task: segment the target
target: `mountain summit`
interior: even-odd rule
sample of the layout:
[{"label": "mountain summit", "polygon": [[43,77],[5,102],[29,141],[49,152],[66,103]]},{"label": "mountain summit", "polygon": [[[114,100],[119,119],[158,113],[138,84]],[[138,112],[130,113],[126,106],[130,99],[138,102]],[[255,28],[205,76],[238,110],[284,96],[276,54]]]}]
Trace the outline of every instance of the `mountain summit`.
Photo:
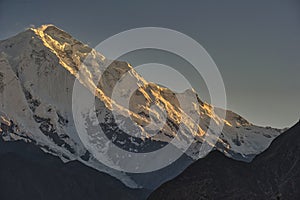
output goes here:
[{"label": "mountain summit", "polygon": [[[91,91],[97,91],[95,95],[98,105],[97,110],[99,125],[106,131],[106,135],[119,147],[127,150],[136,152],[151,151],[155,148],[163,146],[176,136],[177,128],[180,123],[184,124],[187,129],[194,130],[188,121],[183,121],[181,110],[173,92],[168,89],[148,82],[138,74],[134,70],[127,62],[113,61],[103,75],[100,82],[95,82],[102,69],[103,63],[110,61],[98,52],[72,37],[71,35],[52,25],[45,25],[38,28],[31,28],[9,39],[0,41],[0,136],[5,141],[13,141],[22,140],[36,145],[45,152],[59,157],[65,162],[77,160],[88,166],[107,173],[121,180],[129,187],[145,187],[149,184],[153,188],[181,172],[182,167],[170,170],[173,174],[159,175],[157,180],[146,178],[152,183],[142,181],[134,176],[111,169],[101,163],[85,148],[80,139],[75,128],[72,112],[72,90],[76,77],[84,87]],[[221,118],[213,111],[217,110],[211,105],[200,100],[193,90],[188,90],[184,93],[179,95],[184,98],[190,95],[197,96],[195,103],[186,101],[184,106],[196,105],[196,113],[201,120],[193,134],[196,140],[187,151],[185,156],[195,160],[199,158],[199,146],[203,141],[204,136],[211,120],[216,123],[224,122],[224,128],[215,148],[229,157],[240,160],[249,161],[256,155],[265,150],[274,138],[280,134],[281,130],[256,126],[250,123],[240,116],[230,111],[226,111],[227,115],[226,119]],[[131,83],[138,85],[138,89],[131,98],[129,110],[111,99],[112,90],[123,74],[129,72]],[[129,136],[121,130],[115,122],[112,112],[112,104],[117,107],[117,111],[121,116],[123,112],[128,112],[137,125],[141,138]],[[167,122],[159,133],[152,137],[150,132],[143,127],[151,122],[151,116],[156,116],[156,120],[160,120],[159,112],[149,109],[154,103],[160,111],[166,110]],[[85,66],[81,64],[86,60],[94,67],[85,69],[85,74],[79,76],[79,72]],[[183,168],[187,166],[187,162],[182,163]],[[90,123],[88,115],[85,122]],[[122,119],[127,120],[126,115]]]}]

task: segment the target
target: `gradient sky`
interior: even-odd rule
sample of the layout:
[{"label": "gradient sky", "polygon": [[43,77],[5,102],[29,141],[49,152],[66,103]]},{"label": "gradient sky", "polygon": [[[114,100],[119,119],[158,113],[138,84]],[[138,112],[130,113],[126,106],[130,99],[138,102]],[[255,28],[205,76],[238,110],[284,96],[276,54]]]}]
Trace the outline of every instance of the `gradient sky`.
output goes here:
[{"label": "gradient sky", "polygon": [[[223,77],[227,94],[228,108],[240,114],[251,122],[259,125],[279,127],[291,126],[300,118],[300,80],[299,76],[300,70],[300,0],[235,0],[219,1],[215,0],[199,1],[117,1],[72,1],[59,2],[55,0],[47,2],[38,0],[0,0],[0,39],[4,39],[24,30],[31,25],[38,26],[51,23],[68,32],[78,39],[94,47],[103,40],[117,33],[133,28],[151,26],[170,28],[186,34],[199,42],[205,48],[215,61]],[[137,52],[127,59],[134,64],[142,64],[141,57],[146,61],[153,61],[142,53]],[[204,101],[208,99],[205,89],[200,80],[197,90]],[[188,74],[193,74],[183,62],[178,61]],[[165,53],[159,57],[171,57]],[[160,52],[155,52],[150,55],[154,55]],[[155,76],[155,71],[151,74]]]}]

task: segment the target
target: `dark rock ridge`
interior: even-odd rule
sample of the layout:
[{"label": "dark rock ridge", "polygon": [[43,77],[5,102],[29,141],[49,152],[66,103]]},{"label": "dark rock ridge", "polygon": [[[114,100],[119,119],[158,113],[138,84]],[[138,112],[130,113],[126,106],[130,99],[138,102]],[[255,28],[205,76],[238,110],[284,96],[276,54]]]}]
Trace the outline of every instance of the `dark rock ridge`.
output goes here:
[{"label": "dark rock ridge", "polygon": [[123,200],[145,199],[145,197],[150,192],[142,189],[130,189],[123,184],[117,179],[106,174],[86,166],[78,161],[72,161],[68,163],[63,163],[59,158],[43,152],[35,145],[21,141],[9,142],[5,142],[1,140],[0,143],[0,200],[17,200],[22,199],[41,200],[81,200],[85,199],[89,200],[112,199],[125,199]]},{"label": "dark rock ridge", "polygon": [[182,199],[186,200],[205,199],[292,199],[300,199],[300,191],[299,187],[300,183],[300,123],[297,124],[274,140],[271,145],[266,151],[259,155],[250,164],[229,159],[219,152],[215,151],[210,153],[207,157],[198,161],[190,166],[181,174],[173,180],[164,184],[150,195],[149,200],[173,200]]}]

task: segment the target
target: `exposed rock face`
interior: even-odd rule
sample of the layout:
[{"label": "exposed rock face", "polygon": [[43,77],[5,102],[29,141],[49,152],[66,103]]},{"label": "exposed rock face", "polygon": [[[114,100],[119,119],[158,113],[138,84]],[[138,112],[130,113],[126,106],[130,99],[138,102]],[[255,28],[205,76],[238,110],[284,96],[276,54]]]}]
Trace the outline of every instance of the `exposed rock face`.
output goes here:
[{"label": "exposed rock face", "polygon": [[162,186],[150,195],[149,200],[164,199],[173,199],[171,200],[182,199],[190,200],[199,199],[292,199],[300,199],[300,193],[299,187],[300,181],[300,122],[293,127],[275,139],[267,150],[255,158],[252,163],[245,163],[229,159],[218,152],[212,152],[205,158],[198,161],[190,166],[181,174],[173,180],[162,185]]}]

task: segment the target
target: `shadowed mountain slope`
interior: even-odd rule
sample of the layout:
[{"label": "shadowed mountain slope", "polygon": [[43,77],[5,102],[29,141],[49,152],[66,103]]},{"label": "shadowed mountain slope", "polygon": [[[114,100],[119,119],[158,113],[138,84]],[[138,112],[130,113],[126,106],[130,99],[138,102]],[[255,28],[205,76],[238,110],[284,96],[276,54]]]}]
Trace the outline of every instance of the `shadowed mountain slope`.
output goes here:
[{"label": "shadowed mountain slope", "polygon": [[6,142],[0,141],[0,200],[9,200],[26,199],[53,200],[68,199],[77,200],[87,199],[91,200],[108,199],[122,199],[126,200],[139,199],[144,199],[148,191],[140,189],[130,189],[123,184],[117,179],[107,174],[102,173],[83,164],[78,161],[72,161],[68,163],[63,163],[59,158],[43,152],[35,145],[26,143],[22,141],[12,142]]},{"label": "shadowed mountain slope", "polygon": [[148,199],[152,200],[161,199],[174,199],[172,200],[181,199],[190,200],[201,199],[300,199],[300,188],[299,190],[300,181],[300,123],[297,124],[274,140],[271,145],[266,151],[259,155],[250,163],[245,163],[229,159],[219,152],[215,151],[210,153],[207,157],[194,163],[175,179],[164,184],[158,189],[150,195]]}]

